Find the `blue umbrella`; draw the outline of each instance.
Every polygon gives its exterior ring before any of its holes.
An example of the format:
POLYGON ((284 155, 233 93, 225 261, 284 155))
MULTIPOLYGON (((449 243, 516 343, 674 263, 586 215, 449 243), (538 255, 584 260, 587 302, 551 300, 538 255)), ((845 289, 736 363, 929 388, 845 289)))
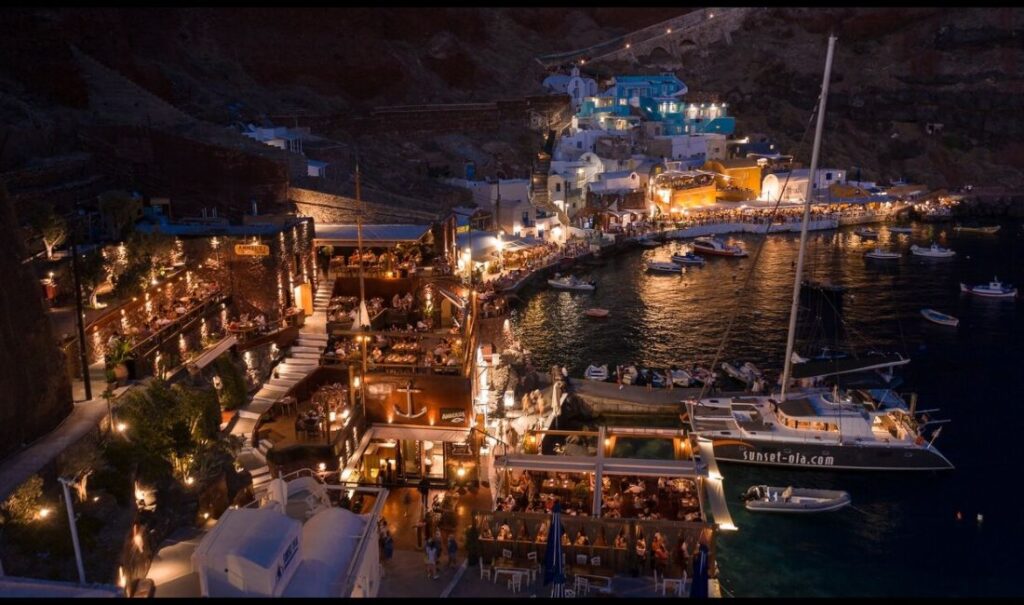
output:
POLYGON ((561 505, 556 500, 552 510, 552 518, 549 529, 545 554, 544 583, 546 585, 553 582, 551 597, 563 597, 564 584, 566 580, 563 569, 563 549, 561 539, 563 531, 560 519, 561 505))
POLYGON ((701 544, 694 559, 693 579, 690 594, 690 598, 708 598, 708 575, 709 553, 707 545, 701 544))

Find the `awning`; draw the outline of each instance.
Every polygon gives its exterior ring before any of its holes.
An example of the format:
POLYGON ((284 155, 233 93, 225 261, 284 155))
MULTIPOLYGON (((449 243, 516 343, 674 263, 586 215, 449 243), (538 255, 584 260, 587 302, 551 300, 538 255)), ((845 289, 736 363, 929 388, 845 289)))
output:
POLYGON ((495 456, 495 466, 514 469, 559 472, 575 472, 594 473, 600 465, 602 474, 647 476, 658 477, 693 477, 698 475, 697 468, 693 462, 678 460, 655 460, 607 458, 599 459, 595 456, 572 456, 514 454, 507 456, 495 456))
POLYGON ((470 432, 470 428, 448 427, 436 427, 409 425, 390 424, 386 425, 373 425, 372 439, 387 439, 441 442, 465 442, 470 432))
MULTIPOLYGON (((422 241, 430 231, 430 225, 411 225, 390 224, 386 225, 363 225, 361 237, 364 247, 393 247, 401 243, 412 243, 422 241)), ((321 245, 330 244, 342 247, 357 246, 359 238, 358 230, 356 225, 342 224, 316 224, 314 239, 321 245)))

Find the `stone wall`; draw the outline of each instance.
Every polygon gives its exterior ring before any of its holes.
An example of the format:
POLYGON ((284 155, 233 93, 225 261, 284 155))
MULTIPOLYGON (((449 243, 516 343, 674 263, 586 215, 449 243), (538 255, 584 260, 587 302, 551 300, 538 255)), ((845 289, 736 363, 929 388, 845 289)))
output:
POLYGON ((64 364, 64 358, 57 346, 50 321, 44 309, 42 291, 31 267, 20 262, 25 255, 24 244, 20 239, 15 216, 4 185, 0 185, 0 232, 7 235, 0 239, 0 273, 4 278, 4 294, 0 298, 0 414, 0 459, 16 451, 21 445, 32 442, 56 427, 73 410, 71 387, 64 364))
MULTIPOLYGON (((289 187, 288 196, 298 214, 313 217, 316 223, 329 223, 352 224, 356 222, 358 203, 354 198, 303 188, 289 187)), ((364 211, 364 220, 367 224, 374 223, 425 224, 433 221, 436 217, 436 213, 424 210, 375 203, 363 201, 364 211)))

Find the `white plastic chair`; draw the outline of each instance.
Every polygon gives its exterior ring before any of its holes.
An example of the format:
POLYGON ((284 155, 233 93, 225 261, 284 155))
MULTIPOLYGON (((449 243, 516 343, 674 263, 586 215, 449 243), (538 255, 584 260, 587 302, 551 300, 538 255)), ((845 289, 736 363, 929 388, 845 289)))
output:
POLYGON ((583 566, 587 565, 588 561, 588 559, 587 555, 583 554, 578 554, 576 557, 576 561, 577 565, 583 565, 583 566))
POLYGON ((576 593, 581 596, 584 595, 589 595, 589 581, 587 578, 580 576, 576 576, 575 581, 575 586, 574 588, 576 593))
POLYGON ((522 585, 522 578, 523 574, 519 573, 513 573, 509 578, 508 583, 508 587, 513 593, 517 593, 521 591, 522 585))
POLYGON ((595 567, 599 567, 601 564, 601 560, 600 556, 595 556, 591 558, 591 565, 595 567))
POLYGON ((512 551, 509 549, 503 549, 502 552, 502 557, 506 559, 512 559, 512 551))
POLYGON ((491 580, 492 576, 493 568, 493 563, 489 566, 484 564, 481 558, 480 565, 480 577, 482 581, 486 577, 487 580, 491 580))

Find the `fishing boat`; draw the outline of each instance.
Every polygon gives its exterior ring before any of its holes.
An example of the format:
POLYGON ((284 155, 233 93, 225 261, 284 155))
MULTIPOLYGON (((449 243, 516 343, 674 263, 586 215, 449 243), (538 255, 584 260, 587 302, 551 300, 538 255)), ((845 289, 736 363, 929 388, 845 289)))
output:
POLYGON ((626 385, 631 385, 635 383, 639 375, 637 368, 633 365, 622 367, 621 372, 621 382, 626 385))
POLYGON ((592 364, 588 366, 585 372, 585 378, 589 380, 600 381, 607 381, 609 374, 607 365, 596 366, 592 364))
MULTIPOLYGON (((934 421, 919 422, 913 408, 887 404, 890 390, 877 394, 865 389, 831 389, 817 386, 827 377, 865 372, 907 364, 910 360, 898 355, 880 355, 813 360, 793 365, 793 358, 811 205, 809 198, 804 207, 780 392, 768 395, 718 396, 686 401, 686 418, 694 435, 710 440, 715 459, 720 462, 816 469, 883 470, 949 470, 954 465, 933 446, 942 427, 926 438, 927 426, 934 421)), ((817 170, 835 39, 830 35, 824 78, 818 102, 817 123, 809 172, 815 175, 817 170)))
POLYGON ((649 261, 646 265, 648 271, 656 273, 662 273, 681 274, 685 269, 681 266, 671 262, 649 261))
POLYGON ((1001 227, 1000 225, 980 227, 978 226, 966 226, 958 225, 954 227, 955 231, 971 233, 976 233, 993 234, 999 231, 1001 227))
POLYGON ((911 246, 911 254, 918 256, 932 258, 949 258, 955 256, 955 251, 945 248, 933 243, 927 248, 915 245, 911 246))
POLYGON ((688 252, 684 254, 673 254, 671 258, 672 262, 681 265, 704 265, 706 261, 703 257, 696 255, 692 252, 688 252))
POLYGON ((855 230, 856 235, 860 236, 861 238, 868 239, 877 239, 879 235, 877 231, 870 229, 871 228, 862 227, 855 230))
POLYGON ((732 257, 744 257, 748 256, 747 252, 741 247, 737 245, 730 246, 718 238, 708 236, 696 238, 692 244, 694 251, 709 255, 732 257))
POLYGON ((596 318, 607 318, 611 312, 608 309, 598 308, 591 308, 584 312, 587 317, 596 318))
POLYGON ((661 242, 652 239, 645 238, 638 240, 639 245, 645 248, 655 248, 661 245, 661 242))
POLYGON ((912 227, 907 226, 905 227, 892 226, 887 228, 891 233, 904 234, 911 234, 913 231, 912 227))
POLYGON ((557 289, 580 291, 594 291, 596 288, 596 282, 579 280, 575 276, 557 277, 546 281, 550 286, 557 289))
POLYGON ((900 253, 891 251, 886 251, 879 247, 876 247, 875 249, 866 253, 864 258, 879 260, 893 260, 898 259, 902 256, 900 253))
POLYGON ((763 377, 763 373, 750 362, 735 365, 727 362, 722 362, 721 367, 728 375, 741 382, 748 384, 752 383, 758 379, 763 377))
POLYGON ((1007 284, 1002 284, 995 276, 992 281, 987 284, 983 284, 971 286, 961 283, 960 286, 962 292, 989 298, 1012 298, 1017 296, 1017 289, 1011 285, 1007 284))
POLYGON ((688 387, 692 381, 692 376, 686 370, 673 367, 669 373, 673 383, 675 386, 688 387))
POLYGON ((844 491, 786 487, 782 488, 763 485, 756 485, 749 488, 741 498, 745 500, 745 506, 749 511, 760 512, 806 513, 835 511, 850 505, 851 501, 850 495, 844 491))
POLYGON ((927 308, 920 311, 921 315, 926 319, 937 324, 956 327, 960 321, 956 317, 942 313, 933 309, 927 308))

